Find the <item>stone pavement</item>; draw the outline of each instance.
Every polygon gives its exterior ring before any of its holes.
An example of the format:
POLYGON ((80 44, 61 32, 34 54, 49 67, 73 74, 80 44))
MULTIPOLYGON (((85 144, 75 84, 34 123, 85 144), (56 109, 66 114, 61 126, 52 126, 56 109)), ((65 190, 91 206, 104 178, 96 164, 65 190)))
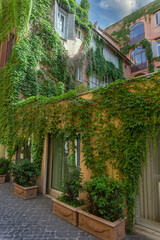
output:
MULTIPOLYGON (((10 183, 6 183, 4 184, 0 184, 0 240, 96 240, 96 238, 75 227, 56 216, 52 214, 53 203, 52 200, 42 195, 38 195, 36 199, 24 200, 19 198, 13 194, 13 185, 10 183)), ((134 235, 127 235, 124 240, 145 240, 147 239, 134 235)))

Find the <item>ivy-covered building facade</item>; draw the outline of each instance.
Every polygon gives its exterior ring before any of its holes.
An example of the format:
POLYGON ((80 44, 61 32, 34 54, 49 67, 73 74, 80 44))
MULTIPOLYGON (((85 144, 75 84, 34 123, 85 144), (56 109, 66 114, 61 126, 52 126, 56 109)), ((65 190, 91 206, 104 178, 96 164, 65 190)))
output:
POLYGON ((155 73, 145 77, 144 76, 134 79, 124 79, 130 76, 130 61, 121 51, 116 40, 100 28, 89 23, 88 18, 88 11, 77 5, 75 0, 61 0, 57 1, 45 0, 24 0, 20 2, 16 0, 5 1, 1 0, 0 5, 1 28, 0 37, 1 46, 0 65, 0 87, 1 93, 0 110, 0 143, 6 146, 9 159, 22 160, 28 158, 36 162, 41 169, 41 176, 39 180, 39 191, 44 194, 59 194, 60 186, 65 176, 67 167, 66 160, 71 155, 76 166, 80 166, 86 181, 91 177, 99 177, 103 174, 117 178, 124 184, 126 191, 126 197, 128 221, 128 226, 131 230, 136 215, 136 221, 147 223, 157 237, 159 233, 156 227, 160 220, 159 209, 159 159, 157 154, 159 143, 159 130, 157 126, 160 122, 159 96, 160 90, 159 73, 155 73), (142 172, 144 176, 144 189, 140 190, 139 183, 142 172), (137 204, 135 196, 139 191, 141 195, 137 204), (148 161, 147 170, 145 166, 148 153, 148 161), (150 172, 151 177, 147 178, 147 171, 150 172), (148 199, 151 194, 154 196, 152 200, 148 199), (81 93, 90 89, 90 93, 81 93), (139 206, 135 215, 135 206, 139 206), (157 141, 156 145, 149 138, 157 141), (147 219, 146 214, 153 217, 147 219))
POLYGON ((105 31, 110 34, 119 42, 121 51, 131 60, 132 64, 130 77, 134 77, 150 73, 158 70, 160 66, 160 58, 159 60, 160 52, 160 10, 159 12, 160 6, 160 1, 158 0, 153 1, 153 2, 134 12, 118 22, 106 28, 105 31))
MULTIPOLYGON (((76 89, 80 92, 87 91, 115 81, 116 79, 129 77, 130 61, 122 54, 114 43, 111 38, 107 38, 89 22, 88 11, 80 6, 78 6, 74 0, 67 1, 59 0, 45 0, 40 3, 36 0, 27 1, 23 0, 19 5, 17 0, 6 2, 2 0, 0 2, 1 9, 0 56, 0 71, 1 97, 0 107, 5 111, 6 107, 11 103, 34 96, 41 96, 50 97, 57 96, 72 89, 76 89)), ((0 146, 0 153, 2 157, 5 153, 4 147, 0 146)), ((0 122, 5 125, 5 120, 0 122)), ((5 116, 4 112, 1 116, 5 116)), ((2 136, 4 135, 2 130, 2 136)))

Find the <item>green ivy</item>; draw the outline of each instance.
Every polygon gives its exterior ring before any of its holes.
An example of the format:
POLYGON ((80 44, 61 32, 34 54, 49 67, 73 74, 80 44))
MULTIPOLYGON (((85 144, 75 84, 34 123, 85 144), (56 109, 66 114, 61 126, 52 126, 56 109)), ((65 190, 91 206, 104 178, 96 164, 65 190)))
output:
MULTIPOLYGON (((134 49, 137 44, 131 44, 130 45, 130 40, 128 35, 130 34, 130 26, 135 23, 137 19, 139 19, 143 16, 145 16, 145 20, 147 20, 146 16, 148 13, 149 17, 149 22, 150 20, 150 16, 155 13, 156 10, 159 10, 160 6, 160 0, 155 0, 155 1, 137 10, 124 18, 119 22, 120 29, 117 31, 112 32, 111 36, 112 35, 119 43, 121 48, 122 53, 126 55, 129 53, 130 49, 134 49)), ((138 44, 142 44, 146 51, 146 56, 149 64, 149 68, 150 72, 154 72, 154 68, 152 56, 152 50, 150 44, 147 40, 142 40, 144 41, 140 41, 138 44)), ((119 23, 115 23, 110 27, 113 27, 119 23)), ((109 26, 108 29, 110 28, 109 26)), ((107 32, 107 27, 106 30, 107 32)))
POLYGON ((64 134, 71 142, 75 139, 76 133, 80 133, 83 147, 84 162, 87 168, 92 171, 92 178, 104 175, 110 175, 110 169, 107 164, 111 164, 117 171, 117 175, 125 186, 127 199, 129 228, 131 231, 133 224, 135 201, 135 196, 138 192, 139 184, 139 177, 141 174, 142 166, 146 161, 145 154, 147 151, 147 139, 150 133, 154 140, 159 128, 155 128, 160 122, 160 111, 159 107, 160 103, 159 97, 160 87, 159 72, 154 74, 133 79, 120 80, 101 88, 92 91, 93 95, 93 99, 85 99, 78 97, 76 92, 72 91, 57 97, 48 98, 43 96, 35 96, 19 102, 11 104, 5 117, 5 122, 0 122, 0 136, 3 136, 4 142, 8 147, 9 159, 13 156, 17 147, 23 145, 29 138, 33 139, 33 148, 36 149, 33 156, 34 160, 40 167, 42 162, 44 140, 47 133, 55 135, 60 134, 64 134))
POLYGON ((103 78, 103 77, 112 76, 113 79, 124 79, 123 74, 122 59, 118 56, 117 55, 119 62, 119 69, 117 69, 113 63, 105 60, 103 53, 104 40, 97 36, 94 36, 94 39, 96 43, 96 50, 94 51, 92 47, 90 50, 89 52, 88 50, 88 60, 87 75, 90 76, 91 76, 95 74, 101 82, 103 78))

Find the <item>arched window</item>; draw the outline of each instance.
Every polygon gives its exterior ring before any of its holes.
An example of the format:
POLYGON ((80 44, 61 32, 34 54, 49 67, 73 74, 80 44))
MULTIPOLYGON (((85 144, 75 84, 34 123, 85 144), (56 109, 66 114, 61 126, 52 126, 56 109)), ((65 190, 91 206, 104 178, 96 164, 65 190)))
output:
POLYGON ((147 68, 146 57, 145 50, 146 49, 142 48, 142 46, 138 46, 138 47, 134 49, 131 53, 130 58, 133 64, 131 67, 131 71, 132 73, 138 71, 142 70, 147 68))
POLYGON ((134 25, 130 28, 130 44, 136 43, 144 39, 145 38, 144 31, 144 23, 142 22, 140 22, 134 25))

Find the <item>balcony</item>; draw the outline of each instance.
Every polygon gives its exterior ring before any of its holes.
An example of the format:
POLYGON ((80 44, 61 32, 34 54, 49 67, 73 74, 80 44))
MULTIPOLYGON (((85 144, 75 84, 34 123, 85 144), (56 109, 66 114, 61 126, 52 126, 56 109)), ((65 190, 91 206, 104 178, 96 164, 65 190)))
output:
POLYGON ((133 44, 138 42, 144 39, 145 39, 145 35, 143 32, 143 34, 136 36, 131 39, 130 40, 130 44, 133 44))
POLYGON ((143 64, 136 65, 132 65, 131 68, 131 73, 134 73, 142 70, 147 69, 147 63, 141 63, 143 64))

